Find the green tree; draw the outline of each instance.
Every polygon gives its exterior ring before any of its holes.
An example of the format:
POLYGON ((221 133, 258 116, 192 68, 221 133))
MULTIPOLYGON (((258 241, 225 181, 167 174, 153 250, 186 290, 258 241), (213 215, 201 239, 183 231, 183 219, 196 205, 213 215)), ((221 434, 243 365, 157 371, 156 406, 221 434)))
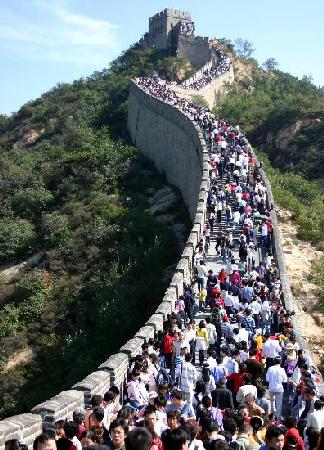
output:
POLYGON ((255 49, 250 41, 239 38, 235 40, 235 52, 236 56, 240 59, 246 59, 250 58, 253 53, 254 53, 255 49))
POLYGON ((28 250, 34 246, 36 239, 36 234, 34 225, 28 221, 23 219, 2 219, 0 222, 0 263, 3 264, 21 256, 28 250))
POLYGON ((265 70, 270 71, 276 70, 278 68, 279 64, 276 60, 276 59, 272 57, 273 58, 269 58, 261 65, 263 66, 265 70))

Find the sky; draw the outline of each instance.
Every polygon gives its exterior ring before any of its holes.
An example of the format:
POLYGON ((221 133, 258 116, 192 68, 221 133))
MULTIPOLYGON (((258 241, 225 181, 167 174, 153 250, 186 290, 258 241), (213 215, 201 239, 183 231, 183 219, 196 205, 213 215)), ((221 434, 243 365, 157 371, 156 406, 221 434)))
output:
POLYGON ((7 114, 16 111, 27 101, 35 99, 58 83, 71 81, 89 75, 93 72, 108 67, 110 62, 148 31, 148 18, 166 7, 189 11, 195 23, 197 35, 232 39, 243 38, 252 42, 256 50, 253 56, 261 63, 271 56, 279 62, 279 68, 300 78, 304 75, 311 75, 316 85, 324 85, 324 33, 323 28, 324 0, 258 0, 204 0, 203 2, 195 0, 119 0, 0 0, 0 113, 7 114))

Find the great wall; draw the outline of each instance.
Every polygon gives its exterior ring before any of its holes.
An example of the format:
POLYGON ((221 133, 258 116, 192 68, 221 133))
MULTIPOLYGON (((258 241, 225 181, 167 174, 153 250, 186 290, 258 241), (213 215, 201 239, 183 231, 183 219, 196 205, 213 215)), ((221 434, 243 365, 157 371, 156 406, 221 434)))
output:
MULTIPOLYGON (((166 175, 168 182, 178 188, 182 195, 192 221, 192 228, 184 249, 176 267, 171 281, 159 306, 155 312, 139 329, 135 336, 124 344, 116 355, 107 355, 107 359, 94 371, 81 381, 73 385, 70 390, 60 392, 54 397, 32 408, 31 412, 10 417, 0 422, 0 450, 4 450, 6 441, 16 438, 31 447, 35 437, 41 433, 43 428, 61 419, 72 416, 72 412, 77 408, 89 406, 91 395, 104 393, 113 385, 117 385, 122 392, 126 381, 130 359, 141 352, 141 345, 161 331, 167 318, 174 309, 177 298, 183 294, 184 284, 190 283, 193 275, 193 259, 194 251, 202 235, 207 211, 207 198, 210 185, 208 149, 201 129, 191 116, 147 93, 132 80, 130 87, 128 109, 128 129, 132 142, 144 155, 152 160, 159 171, 166 175)), ((294 310, 293 296, 287 279, 278 225, 270 183, 256 158, 267 191, 268 201, 272 204, 271 219, 274 225, 274 254, 280 274, 286 309, 294 310)), ((214 80, 199 91, 191 91, 180 86, 170 86, 179 95, 188 98, 194 93, 201 95, 212 105, 226 83, 235 81, 232 66, 229 72, 214 80)), ((308 345, 298 331, 298 324, 293 316, 293 323, 300 346, 309 353, 308 345)), ((319 388, 323 392, 323 384, 319 388)))

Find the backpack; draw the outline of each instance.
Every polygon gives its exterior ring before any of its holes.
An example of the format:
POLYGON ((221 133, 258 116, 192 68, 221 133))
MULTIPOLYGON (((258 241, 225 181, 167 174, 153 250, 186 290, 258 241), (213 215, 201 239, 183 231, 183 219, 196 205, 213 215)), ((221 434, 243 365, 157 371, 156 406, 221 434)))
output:
POLYGON ((172 381, 171 377, 166 370, 167 369, 161 368, 160 369, 155 378, 156 384, 158 386, 162 385, 166 385, 169 387, 173 386, 172 385, 172 381))

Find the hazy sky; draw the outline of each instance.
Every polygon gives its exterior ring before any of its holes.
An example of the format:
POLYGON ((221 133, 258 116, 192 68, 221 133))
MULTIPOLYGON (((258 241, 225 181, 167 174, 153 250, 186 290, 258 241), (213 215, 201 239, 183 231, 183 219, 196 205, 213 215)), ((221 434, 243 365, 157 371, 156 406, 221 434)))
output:
POLYGON ((299 77, 311 74, 316 85, 324 85, 324 0, 244 0, 207 0, 203 1, 191 0, 169 0, 169 4, 160 0, 0 0, 0 113, 9 113, 17 110, 24 102, 36 98, 42 93, 60 82, 69 82, 108 66, 110 61, 136 41, 148 30, 148 18, 167 7, 189 11, 196 24, 197 35, 224 37, 234 40, 239 37, 252 41, 257 50, 254 55, 260 63, 273 56, 280 64, 279 68, 299 77))

